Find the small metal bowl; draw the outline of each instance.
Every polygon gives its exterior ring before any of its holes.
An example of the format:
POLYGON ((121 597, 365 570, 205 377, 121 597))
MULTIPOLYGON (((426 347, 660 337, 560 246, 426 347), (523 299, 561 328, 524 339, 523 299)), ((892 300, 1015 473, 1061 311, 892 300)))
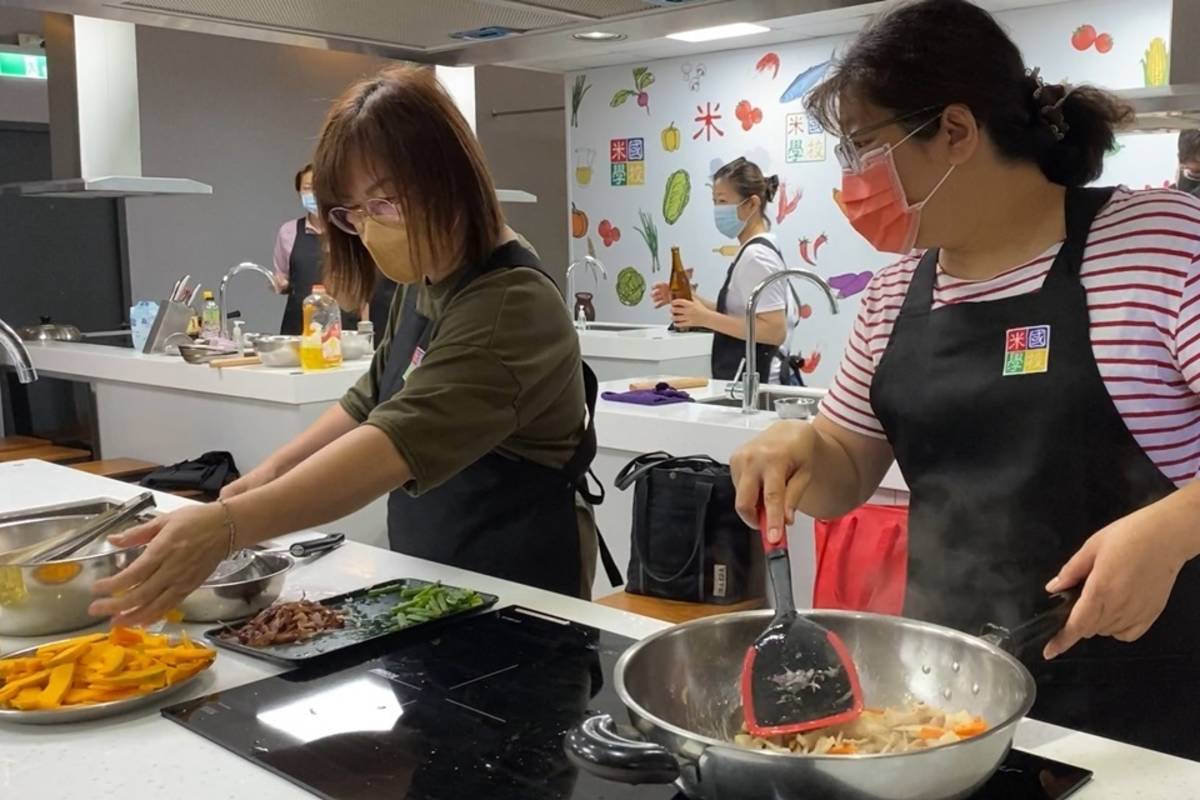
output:
POLYGON ((194 344, 178 344, 178 352, 188 364, 205 364, 217 358, 234 355, 237 351, 222 347, 194 344))
POLYGON ((300 367, 300 336, 293 336, 277 335, 275 336, 267 336, 257 339, 254 345, 256 353, 264 365, 275 367, 300 367))
POLYGON ((180 606, 186 622, 228 622, 250 617, 272 604, 279 596, 284 586, 285 576, 296 564, 291 556, 280 553, 260 553, 255 555, 254 577, 223 583, 203 584, 184 599, 180 606))
POLYGON ((795 397, 777 397, 774 401, 775 409, 779 417, 785 419, 810 419, 816 416, 820 401, 817 397, 797 396, 795 397))
POLYGON ((341 341, 343 357, 345 361, 357 360, 370 355, 372 351, 372 336, 354 331, 343 331, 341 335, 341 341))

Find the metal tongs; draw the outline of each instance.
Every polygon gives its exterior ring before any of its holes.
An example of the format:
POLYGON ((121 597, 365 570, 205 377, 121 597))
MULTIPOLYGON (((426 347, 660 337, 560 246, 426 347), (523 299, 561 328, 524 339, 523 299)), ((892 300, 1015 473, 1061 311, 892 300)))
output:
POLYGON ((97 515, 80 527, 53 537, 46 541, 9 551, 0 554, 0 565, 44 563, 69 558, 114 529, 133 518, 146 509, 156 506, 153 493, 145 492, 123 504, 97 515))

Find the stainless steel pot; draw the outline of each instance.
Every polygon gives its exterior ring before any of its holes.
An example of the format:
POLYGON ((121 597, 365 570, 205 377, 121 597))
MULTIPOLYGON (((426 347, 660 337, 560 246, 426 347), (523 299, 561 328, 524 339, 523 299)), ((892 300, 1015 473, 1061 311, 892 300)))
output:
POLYGON ((627 736, 607 714, 590 718, 567 735, 566 753, 577 766, 611 780, 633 783, 678 783, 688 796, 706 800, 745 798, 848 800, 959 800, 970 795, 993 774, 1010 748, 1016 726, 1033 705, 1036 689, 1031 673, 1006 648, 1017 652, 1035 641, 1044 641, 1065 619, 1074 598, 1063 598, 1051 611, 1015 631, 980 638, 932 624, 881 615, 834 611, 812 611, 810 617, 841 635, 857 664, 868 706, 903 706, 916 699, 950 711, 964 710, 983 717, 992 726, 986 733, 959 743, 901 754, 846 756, 811 756, 750 750, 730 743, 741 727, 740 675, 746 650, 771 619, 773 611, 754 611, 710 617, 664 630, 631 647, 616 664, 614 686, 628 710, 634 730, 627 736))
POLYGON ((79 328, 73 325, 53 323, 49 316, 41 316, 40 324, 21 327, 17 332, 19 337, 26 341, 59 341, 76 342, 81 341, 82 335, 79 328))
MULTIPOLYGON (((142 550, 141 546, 123 549, 114 548, 106 539, 94 543, 78 557, 45 563, 0 566, 0 636, 42 636, 75 630, 96 624, 99 620, 89 615, 87 609, 94 598, 90 589, 96 581, 114 575, 132 562, 142 550)), ((0 517, 0 552, 42 541, 78 527, 115 504, 107 501, 79 503, 0 517)), ((118 530, 130 527, 151 517, 147 515, 121 526, 118 530)))

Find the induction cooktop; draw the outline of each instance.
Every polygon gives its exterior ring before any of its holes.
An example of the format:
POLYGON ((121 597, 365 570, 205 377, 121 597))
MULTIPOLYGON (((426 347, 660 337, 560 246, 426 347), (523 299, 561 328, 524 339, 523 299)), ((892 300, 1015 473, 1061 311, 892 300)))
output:
MULTIPOLYGON (((627 715, 610 682, 616 660, 633 641, 625 637, 514 607, 451 623, 423 639, 391 639, 387 650, 308 667, 163 709, 164 716, 327 800, 687 800, 672 786, 629 786, 606 781, 572 767, 561 746, 564 733, 591 713, 606 712, 621 721, 627 715)), ((972 800, 1064 800, 1091 777, 1087 771, 1014 750, 996 775, 972 800)))

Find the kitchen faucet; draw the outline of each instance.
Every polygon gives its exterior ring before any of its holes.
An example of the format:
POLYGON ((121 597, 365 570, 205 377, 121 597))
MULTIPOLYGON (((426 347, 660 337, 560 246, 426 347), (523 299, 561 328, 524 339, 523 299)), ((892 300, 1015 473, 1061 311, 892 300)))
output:
POLYGON ((12 328, 2 320, 0 320, 0 349, 6 353, 10 364, 15 368, 18 381, 23 384, 28 384, 37 379, 37 373, 32 364, 31 357, 25 345, 12 328))
POLYGON ((264 276, 273 290, 278 291, 278 287, 274 274, 269 270, 257 264, 250 262, 242 262, 230 268, 220 281, 219 290, 220 333, 222 338, 229 338, 226 298, 226 288, 229 281, 234 275, 247 271, 257 272, 264 276))
MULTIPOLYGON (((566 272, 567 291, 565 301, 569 309, 574 306, 574 270, 580 266, 587 266, 595 278, 598 269, 599 276, 607 280, 607 273, 603 264, 595 257, 589 254, 569 265, 566 272)), ((575 322, 577 329, 586 330, 587 325, 586 318, 580 309, 575 322)), ((601 278, 597 277, 597 281, 601 278)))
MULTIPOLYGON (((802 278, 815 284, 824 292, 830 303, 832 313, 837 314, 839 310, 837 300, 832 289, 826 281, 814 273, 806 270, 790 269, 774 273, 758 284, 752 291, 746 306, 746 349, 743 365, 741 389, 743 414, 751 414, 756 412, 755 405, 757 394, 759 377, 757 367, 756 332, 757 308, 760 297, 766 288, 776 281, 794 278, 802 278)), ((736 396, 734 385, 730 385, 731 396, 736 396)), ((793 298, 799 299, 793 287, 793 298)))

